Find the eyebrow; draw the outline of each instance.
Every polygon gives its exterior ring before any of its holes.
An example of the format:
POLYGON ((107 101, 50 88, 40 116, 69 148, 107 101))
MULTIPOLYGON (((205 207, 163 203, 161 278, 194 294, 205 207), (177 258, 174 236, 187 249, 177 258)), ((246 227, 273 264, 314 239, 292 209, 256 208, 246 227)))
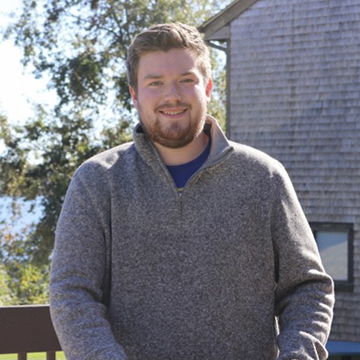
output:
POLYGON ((181 76, 195 75, 196 77, 196 73, 193 71, 187 71, 189 72, 182 73, 181 76))
MULTIPOLYGON (((144 80, 156 79, 160 79, 164 77, 163 75, 153 74, 149 73, 151 74, 146 75, 143 79, 144 80)), ((196 75, 195 71, 186 71, 188 72, 181 73, 180 76, 186 76, 193 75, 197 76, 196 75)))
POLYGON ((145 76, 144 79, 144 80, 153 79, 159 79, 163 77, 164 76, 153 74, 149 74, 145 76))

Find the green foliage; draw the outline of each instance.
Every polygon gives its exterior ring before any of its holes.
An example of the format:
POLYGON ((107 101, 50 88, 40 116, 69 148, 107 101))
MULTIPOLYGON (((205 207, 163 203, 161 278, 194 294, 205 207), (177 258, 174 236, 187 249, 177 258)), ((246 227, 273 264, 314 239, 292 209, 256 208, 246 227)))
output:
POLYGON ((91 134, 92 124, 90 119, 86 119, 79 113, 73 113, 71 118, 67 116, 63 116, 56 121, 43 118, 43 110, 39 107, 36 119, 22 127, 10 127, 4 117, 1 121, 2 129, 6 150, 0 158, 0 171, 4 176, 0 184, 1 192, 11 197, 15 200, 21 197, 27 201, 34 201, 40 198, 40 202, 43 209, 43 216, 25 241, 29 244, 26 255, 30 257, 33 262, 40 264, 47 264, 53 245, 53 240, 56 223, 66 191, 73 173, 82 162, 104 149, 129 140, 130 136, 126 131, 129 126, 128 122, 122 121, 117 125, 103 131, 102 141, 91 134))
POLYGON ((50 87, 55 88, 59 97, 58 112, 65 106, 74 104, 78 107, 95 110, 100 106, 109 105, 109 94, 111 94, 113 116, 131 107, 127 85, 124 63, 127 48, 133 38, 142 30, 152 24, 175 21, 186 22, 197 26, 225 5, 225 0, 194 0, 190 1, 180 0, 134 0, 130 1, 120 0, 60 0, 56 1, 34 0, 23 0, 23 10, 17 21, 6 30, 6 37, 14 37, 15 42, 23 51, 23 64, 33 64, 35 76, 41 77, 46 72, 51 78, 50 87))
POLYGON ((224 132, 225 132, 226 128, 226 76, 225 59, 225 55, 212 49, 212 54, 213 84, 215 90, 212 95, 212 100, 208 107, 208 113, 210 114, 218 120, 224 132))
POLYGON ((3 265, 0 265, 0 306, 8 306, 14 304, 14 300, 10 289, 8 283, 9 279, 6 271, 3 265))
POLYGON ((14 215, 6 221, 2 221, 0 225, 0 248, 1 246, 0 259, 1 264, 0 271, 0 305, 10 305, 41 304, 48 303, 49 264, 36 264, 30 255, 32 251, 30 248, 32 243, 27 240, 31 233, 27 228, 16 231, 14 224, 19 216, 14 215))
POLYGON ((16 223, 22 211, 13 210, 13 215, 4 220, 0 224, 0 263, 2 264, 0 268, 0 304, 7 305, 42 304, 48 303, 49 264, 37 264, 29 254, 33 253, 34 249, 30 249, 31 243, 28 239, 31 233, 31 226, 26 226, 23 228, 16 230, 16 223))
MULTIPOLYGON (((38 222, 20 231, 7 227, 8 221, 0 230, 0 258, 4 261, 10 290, 19 303, 26 303, 44 301, 47 295, 46 291, 49 263, 54 240, 54 231, 64 197, 72 175, 81 163, 96 153, 130 140, 133 116, 124 63, 127 48, 134 36, 152 24, 177 21, 198 25, 225 6, 225 0, 131 0, 53 0, 22 0, 22 10, 4 32, 6 39, 11 38, 22 51, 24 66, 29 66, 36 77, 46 76, 49 80, 48 88, 56 91, 57 101, 52 110, 45 110, 44 104, 38 104, 25 126, 11 126, 6 118, 0 115, 0 140, 5 144, 5 151, 0 154, 0 195, 13 198, 12 212, 15 217, 22 212, 18 205, 23 201, 33 204, 40 202, 42 213, 38 222)), ((216 117, 224 119, 224 85, 221 79, 211 110, 216 117)), ((216 73, 223 78, 222 70, 214 54, 214 68, 216 73)))

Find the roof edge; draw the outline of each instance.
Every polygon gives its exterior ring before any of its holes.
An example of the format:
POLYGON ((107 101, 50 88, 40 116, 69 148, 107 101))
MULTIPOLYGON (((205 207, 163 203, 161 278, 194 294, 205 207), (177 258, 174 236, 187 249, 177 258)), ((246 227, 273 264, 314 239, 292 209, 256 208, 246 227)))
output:
POLYGON ((210 37, 220 29, 225 26, 245 11, 256 2, 259 0, 235 0, 221 11, 202 24, 198 29, 201 32, 205 34, 205 40, 210 37))

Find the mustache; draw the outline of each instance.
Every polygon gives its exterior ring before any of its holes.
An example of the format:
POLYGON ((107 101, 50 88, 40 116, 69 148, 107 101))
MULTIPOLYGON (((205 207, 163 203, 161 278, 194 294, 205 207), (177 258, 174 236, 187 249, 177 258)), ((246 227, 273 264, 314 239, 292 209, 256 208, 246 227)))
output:
POLYGON ((183 102, 177 101, 179 102, 169 103, 165 103, 160 105, 155 108, 155 111, 161 111, 169 109, 177 108, 186 109, 190 108, 192 107, 188 104, 183 102))

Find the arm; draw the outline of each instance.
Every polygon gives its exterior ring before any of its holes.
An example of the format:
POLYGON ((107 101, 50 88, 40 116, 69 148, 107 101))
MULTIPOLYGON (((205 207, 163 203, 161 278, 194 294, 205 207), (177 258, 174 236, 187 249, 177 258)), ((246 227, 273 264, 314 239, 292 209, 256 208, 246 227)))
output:
POLYGON ((106 318, 107 307, 102 302, 107 293, 106 288, 109 263, 106 249, 110 241, 109 216, 109 192, 106 188, 105 175, 99 177, 94 165, 90 163, 82 166, 75 175, 68 190, 57 227, 51 273, 50 292, 50 306, 53 322, 62 347, 68 360, 126 360, 123 348, 116 342, 112 333, 110 324, 106 318))
POLYGON ((277 266, 277 281, 275 311, 275 315, 278 316, 279 324, 278 346, 280 351, 278 360, 322 360, 328 358, 325 346, 330 331, 334 298, 332 280, 324 271, 313 235, 299 203, 288 175, 284 171, 274 176, 272 194, 273 198, 272 221, 272 229, 277 266))

